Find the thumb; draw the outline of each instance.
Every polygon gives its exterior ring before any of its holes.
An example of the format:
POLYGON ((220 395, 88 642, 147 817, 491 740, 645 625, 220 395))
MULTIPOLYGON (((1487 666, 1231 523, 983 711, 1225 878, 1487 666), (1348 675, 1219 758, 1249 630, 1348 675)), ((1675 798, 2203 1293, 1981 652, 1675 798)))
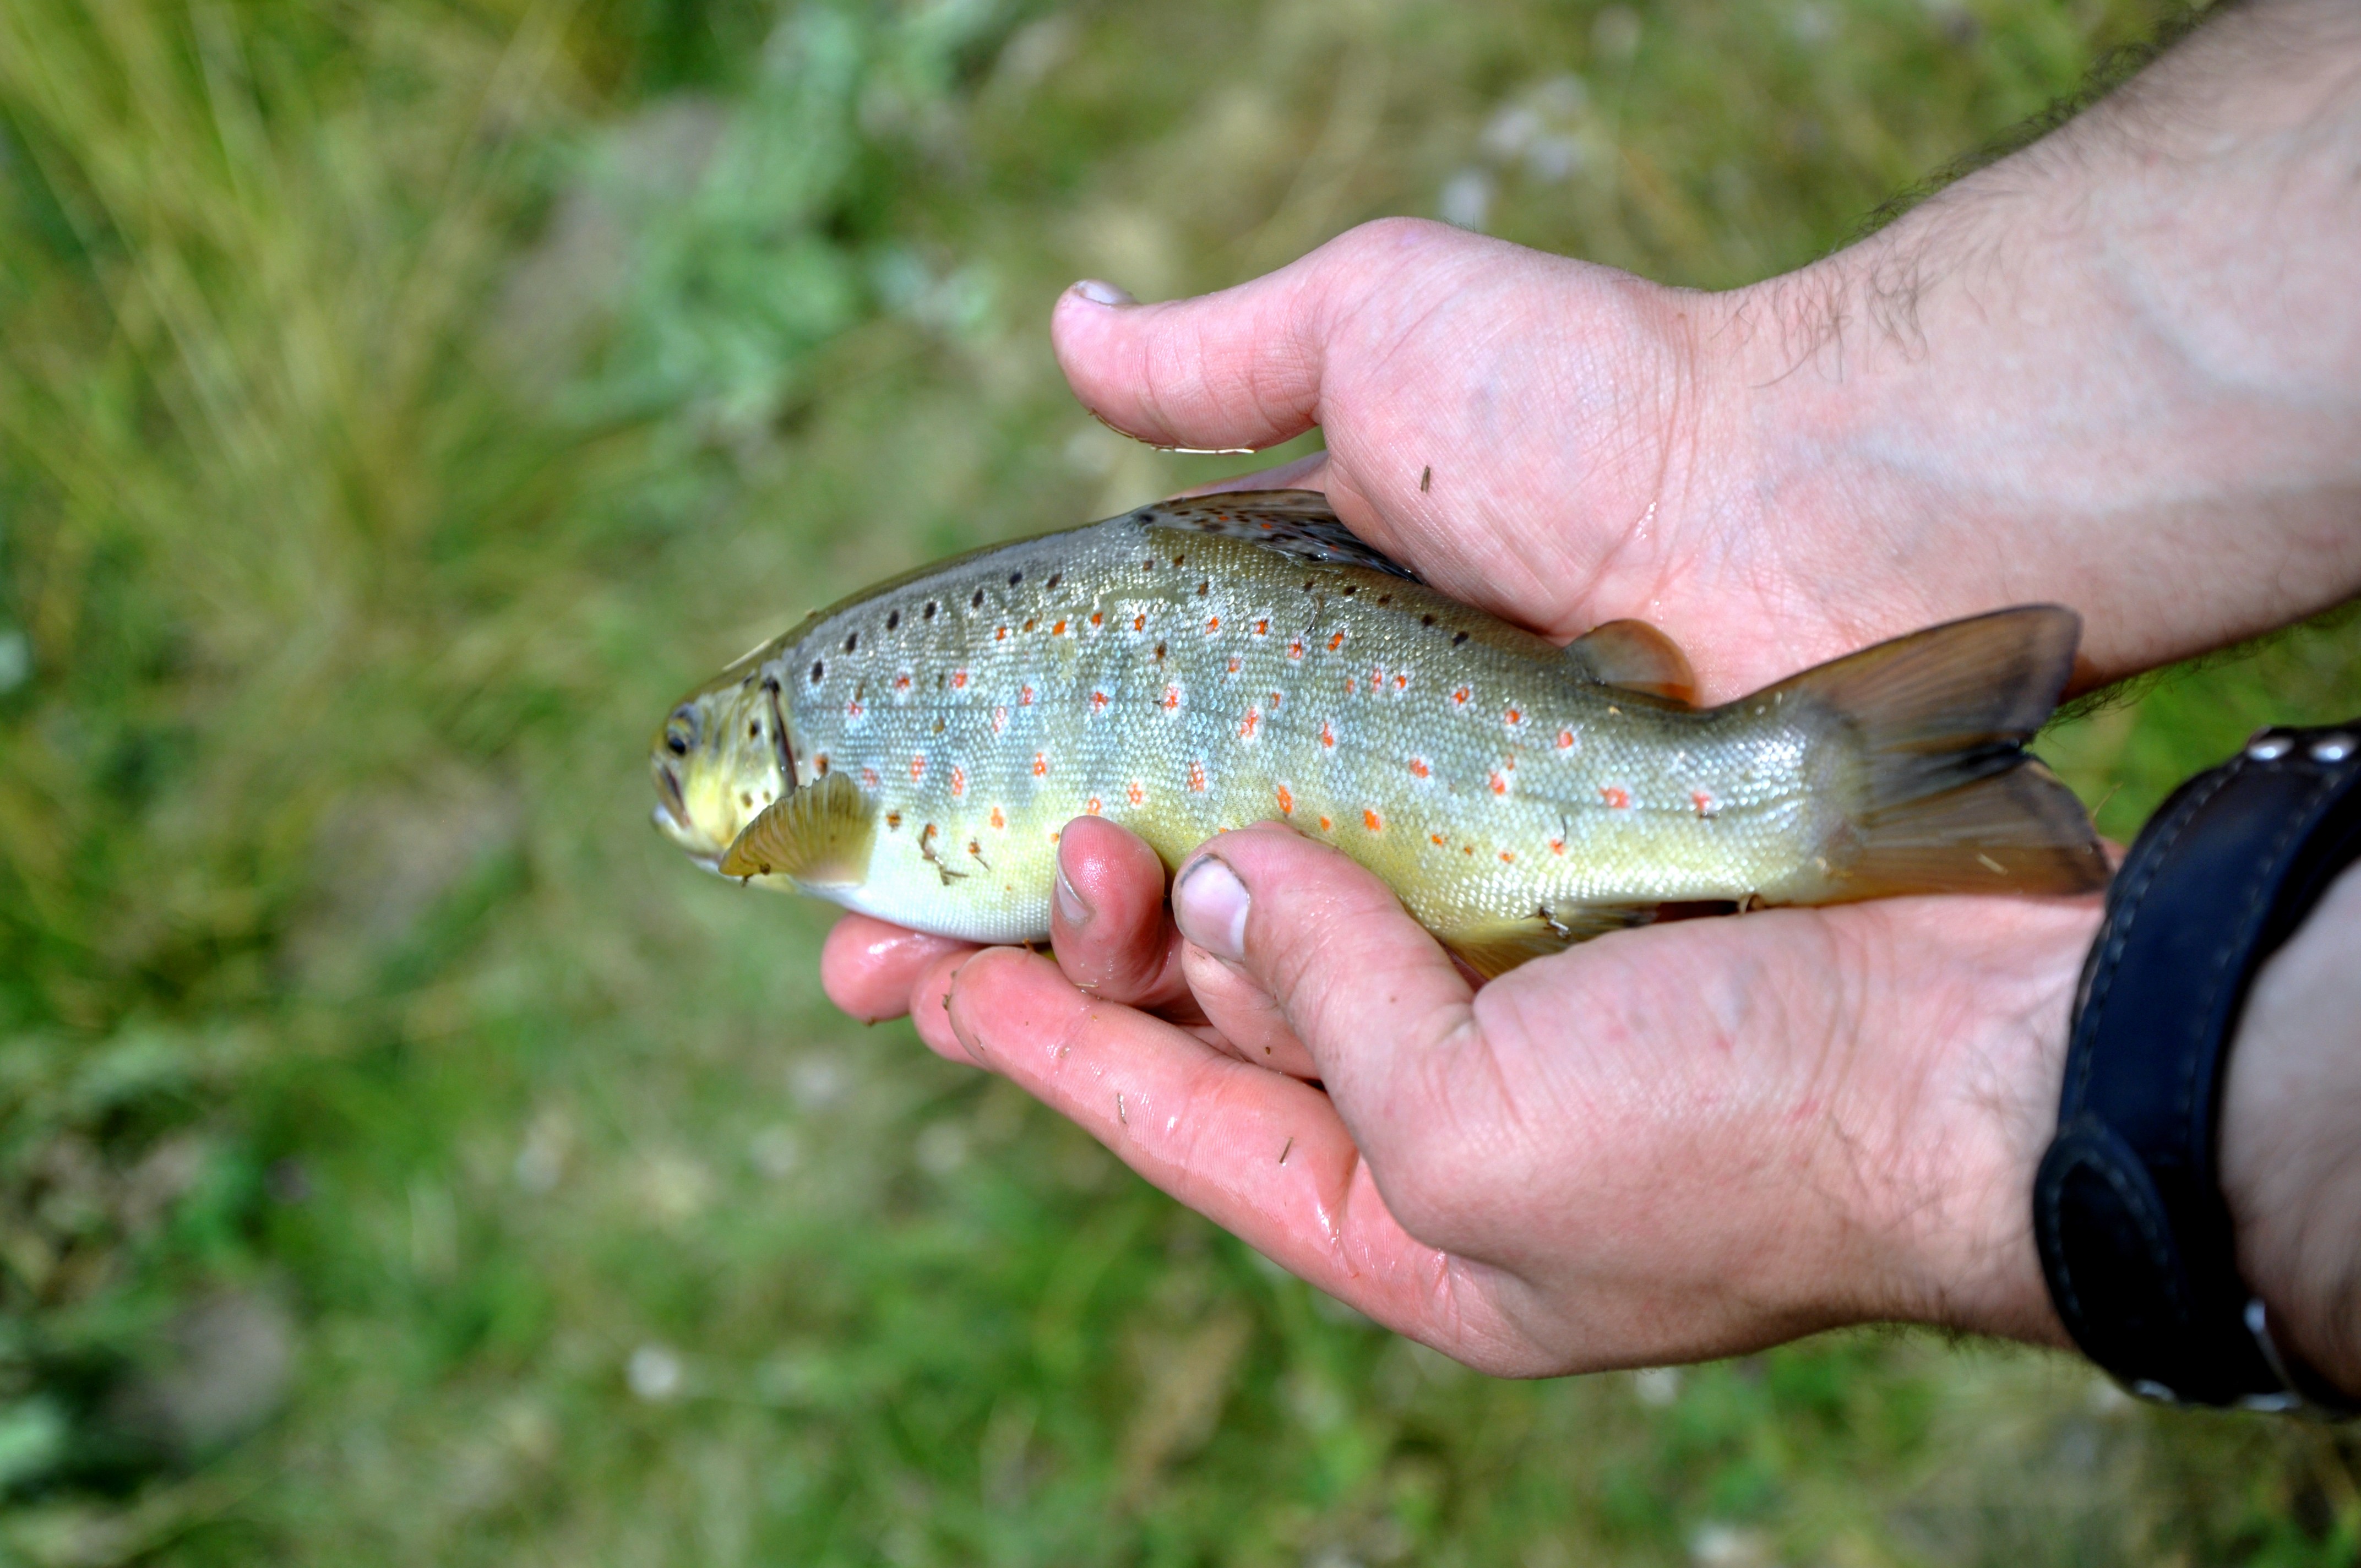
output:
POLYGON ((1334 849, 1272 823, 1219 836, 1180 872, 1171 894, 1176 923, 1189 941, 1252 984, 1199 989, 1213 1014, 1224 993, 1249 996, 1257 986, 1312 1054, 1318 1074, 1374 1165, 1382 1170, 1388 1147, 1420 1133, 1422 1113, 1436 1109, 1437 1084, 1468 1080, 1453 1071, 1452 1058, 1482 1050, 1467 981, 1435 939, 1411 919, 1385 883, 1334 849))
POLYGON ((1317 316, 1323 276, 1315 254, 1280 271, 1213 294, 1160 304, 1138 304, 1108 285, 1090 280, 1072 286, 1059 301, 1052 316, 1052 342, 1061 367, 1080 401, 1108 424, 1140 440, 1161 446, 1257 450, 1290 439, 1316 423, 1323 362, 1317 316))

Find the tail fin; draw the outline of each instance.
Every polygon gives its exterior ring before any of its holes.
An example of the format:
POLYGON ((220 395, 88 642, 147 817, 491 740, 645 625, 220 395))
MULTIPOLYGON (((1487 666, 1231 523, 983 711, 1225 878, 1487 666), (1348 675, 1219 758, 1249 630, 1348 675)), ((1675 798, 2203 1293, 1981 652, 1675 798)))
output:
POLYGON ((2061 607, 2030 605, 1952 622, 1891 641, 1798 674, 1743 702, 1803 700, 1829 710, 1854 727, 1865 768, 1866 795, 1849 843, 1831 846, 1826 889, 1808 902, 1835 902, 1912 893, 1953 892, 2084 893, 2104 886, 2110 871, 2088 815, 2070 790, 2022 748, 2052 711, 2071 669, 2080 617, 2061 607))

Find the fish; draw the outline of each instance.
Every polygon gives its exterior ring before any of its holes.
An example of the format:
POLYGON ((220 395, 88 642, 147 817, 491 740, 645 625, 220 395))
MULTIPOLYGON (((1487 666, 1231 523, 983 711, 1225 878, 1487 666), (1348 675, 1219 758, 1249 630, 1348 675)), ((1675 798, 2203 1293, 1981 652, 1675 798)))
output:
POLYGON ((1690 663, 1670 638, 1642 621, 1609 621, 1565 647, 1444 596, 1349 532, 1320 492, 1273 490, 1164 500, 1089 525, 987 548, 912 572, 832 605, 746 654, 672 708, 651 746, 656 826, 705 868, 751 884, 812 894, 895 924, 983 944, 1047 938, 1058 843, 1069 822, 1095 816, 1136 832, 1171 867, 1217 832, 1272 819, 1332 846, 1383 879, 1411 916, 1481 977, 1676 910, 1821 905, 1934 892, 2082 894, 2104 886, 2110 870, 2087 812, 2025 746, 2051 713, 2070 671, 2081 621, 2059 606, 2014 607, 1899 636, 1715 707, 1697 707, 1690 663))

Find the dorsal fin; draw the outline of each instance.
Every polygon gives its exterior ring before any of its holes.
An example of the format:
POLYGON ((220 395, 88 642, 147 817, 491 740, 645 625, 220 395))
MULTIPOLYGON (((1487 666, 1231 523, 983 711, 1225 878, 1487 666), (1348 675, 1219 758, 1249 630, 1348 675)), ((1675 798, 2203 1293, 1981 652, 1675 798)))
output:
POLYGON ((1684 652, 1666 634, 1646 622, 1627 619, 1603 623, 1565 647, 1565 657, 1593 682, 1632 690, 1686 706, 1695 704, 1696 676, 1684 652))
POLYGON ((827 886, 857 885, 864 881, 874 833, 875 807, 848 776, 840 773, 826 776, 772 803, 741 830, 721 859, 719 870, 728 877, 784 875, 804 883, 827 886))
POLYGON ((1362 566, 1414 581, 1422 580, 1415 572, 1362 542, 1337 518, 1323 491, 1284 489, 1227 492, 1170 499, 1136 509, 1128 517, 1139 525, 1191 531, 1253 542, 1295 559, 1362 566))

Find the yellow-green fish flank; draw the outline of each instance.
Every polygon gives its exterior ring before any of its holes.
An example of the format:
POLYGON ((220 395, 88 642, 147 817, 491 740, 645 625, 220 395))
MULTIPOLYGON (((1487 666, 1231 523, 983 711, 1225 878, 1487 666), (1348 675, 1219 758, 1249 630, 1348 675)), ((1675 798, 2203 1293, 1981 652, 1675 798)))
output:
POLYGON ((928 567, 825 610, 742 659, 675 708, 653 749, 658 826, 708 866, 929 931, 990 943, 1046 937, 1059 836, 1075 817, 1098 816, 1130 828, 1171 863, 1215 832, 1273 818, 1333 845, 1387 881, 1413 916, 1487 974, 1679 903, 1821 904, 1915 891, 2087 892, 2107 874, 2086 814, 2021 748, 2051 710, 2070 667, 2079 622, 2056 607, 2023 607, 1900 638, 1713 709, 1687 706, 1686 661, 1648 629, 1619 622, 1565 649, 1440 596, 1351 537, 1315 493, 1281 490, 1171 502, 928 567))

